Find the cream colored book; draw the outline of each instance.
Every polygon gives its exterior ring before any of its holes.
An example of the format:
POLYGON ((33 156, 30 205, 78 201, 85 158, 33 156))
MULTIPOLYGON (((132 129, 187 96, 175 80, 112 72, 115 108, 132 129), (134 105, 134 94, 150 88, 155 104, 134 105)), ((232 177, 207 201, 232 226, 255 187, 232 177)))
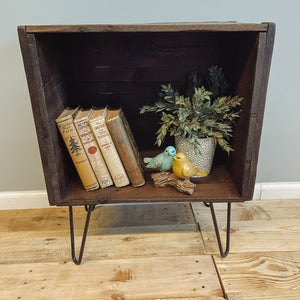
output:
POLYGON ((92 130, 100 148, 104 158, 113 180, 115 185, 118 187, 122 187, 128 185, 130 182, 127 175, 121 160, 116 149, 105 122, 106 117, 107 113, 107 108, 103 109, 95 109, 92 114, 89 120, 89 123, 92 130))
POLYGON ((95 138, 93 133, 89 125, 88 121, 93 111, 92 109, 81 109, 78 113, 74 120, 75 126, 84 148, 91 165, 101 188, 105 188, 114 185, 107 167, 95 138))
POLYGON ((84 187, 86 191, 91 191, 99 188, 99 184, 85 152, 82 144, 75 127, 73 121, 79 110, 78 108, 74 109, 66 108, 58 117, 56 120, 56 123, 70 155, 84 187))

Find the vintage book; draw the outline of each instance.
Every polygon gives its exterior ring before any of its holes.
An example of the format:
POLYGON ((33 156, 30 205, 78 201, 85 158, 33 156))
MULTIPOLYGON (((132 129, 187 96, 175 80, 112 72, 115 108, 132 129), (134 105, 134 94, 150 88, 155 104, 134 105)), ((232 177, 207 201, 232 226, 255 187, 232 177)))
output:
POLYGON ((81 109, 78 113, 74 120, 74 123, 77 131, 82 143, 94 172, 99 183, 101 188, 105 188, 109 186, 114 185, 107 167, 95 138, 93 133, 89 125, 88 121, 94 109, 81 109))
POLYGON ((124 114, 120 108, 116 110, 108 110, 107 118, 106 119, 106 123, 116 148, 125 168, 127 174, 133 186, 136 187, 142 186, 146 183, 143 174, 143 170, 141 166, 141 158, 135 141, 130 127, 124 114))
POLYGON ((121 160, 116 149, 105 122, 106 117, 107 113, 107 109, 105 108, 103 109, 94 109, 92 114, 89 120, 89 123, 96 139, 100 148, 114 183, 118 187, 122 187, 128 185, 130 182, 127 175, 121 160))
POLYGON ((73 121, 79 110, 79 108, 74 109, 66 108, 58 117, 56 120, 56 123, 59 130, 67 148, 74 164, 79 175, 85 190, 90 191, 95 190, 99 188, 99 184, 85 152, 80 139, 75 128, 73 121))

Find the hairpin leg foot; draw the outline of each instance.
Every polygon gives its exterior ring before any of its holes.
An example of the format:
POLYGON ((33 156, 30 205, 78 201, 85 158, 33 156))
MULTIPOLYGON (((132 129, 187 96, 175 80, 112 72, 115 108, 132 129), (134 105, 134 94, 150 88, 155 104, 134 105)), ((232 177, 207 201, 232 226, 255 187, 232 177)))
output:
POLYGON ((87 212, 86 220, 83 234, 82 239, 79 255, 78 259, 76 258, 75 249, 74 227, 73 216, 73 207, 69 205, 69 216, 70 226, 71 246, 72 258, 75 264, 77 265, 81 264, 82 259, 86 240, 91 214, 91 212, 95 209, 95 205, 87 205, 89 206, 85 206, 85 208, 87 212))
POLYGON ((223 249, 219 231, 218 225, 216 217, 214 208, 213 203, 209 203, 209 205, 212 217, 216 235, 220 254, 222 257, 226 257, 229 253, 230 243, 230 229, 231 209, 231 202, 228 202, 227 205, 227 222, 226 241, 226 248, 224 253, 223 249))

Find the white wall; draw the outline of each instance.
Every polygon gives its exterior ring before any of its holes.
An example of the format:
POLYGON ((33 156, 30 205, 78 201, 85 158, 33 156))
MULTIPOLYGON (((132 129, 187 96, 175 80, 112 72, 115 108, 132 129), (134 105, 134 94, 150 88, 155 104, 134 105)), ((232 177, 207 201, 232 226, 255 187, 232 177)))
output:
POLYGON ((159 0, 146 1, 130 0, 118 1, 112 0, 84 1, 54 0, 50 1, 32 0, 20 1, 14 0, 6 1, 2 0, 0 16, 0 101, 1 142, 0 153, 1 161, 0 184, 0 191, 37 190, 43 190, 45 187, 26 82, 17 35, 17 25, 50 24, 85 24, 108 23, 130 23, 200 21, 224 21, 255 22, 274 21, 277 26, 275 45, 271 70, 258 168, 257 182, 286 181, 300 181, 300 161, 299 157, 300 141, 300 124, 299 77, 300 63, 299 59, 300 47, 299 31, 300 27, 299 13, 300 9, 300 2, 296 0, 274 1, 260 0, 245 1, 237 0, 183 1, 159 0))

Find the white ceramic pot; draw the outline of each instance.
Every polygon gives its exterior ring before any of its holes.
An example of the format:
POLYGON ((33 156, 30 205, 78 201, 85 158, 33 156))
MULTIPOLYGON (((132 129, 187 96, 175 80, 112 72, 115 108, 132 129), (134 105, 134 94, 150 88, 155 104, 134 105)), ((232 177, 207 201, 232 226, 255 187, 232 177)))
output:
MULTIPOLYGON (((210 173, 214 157, 216 146, 216 140, 212 137, 208 138, 204 138, 198 139, 199 145, 198 147, 202 155, 196 154, 194 149, 189 143, 187 139, 180 137, 175 137, 175 145, 177 153, 181 152, 185 154, 189 161, 201 171, 205 171, 208 175, 210 173)), ((197 175, 192 178, 202 177, 197 175)))

